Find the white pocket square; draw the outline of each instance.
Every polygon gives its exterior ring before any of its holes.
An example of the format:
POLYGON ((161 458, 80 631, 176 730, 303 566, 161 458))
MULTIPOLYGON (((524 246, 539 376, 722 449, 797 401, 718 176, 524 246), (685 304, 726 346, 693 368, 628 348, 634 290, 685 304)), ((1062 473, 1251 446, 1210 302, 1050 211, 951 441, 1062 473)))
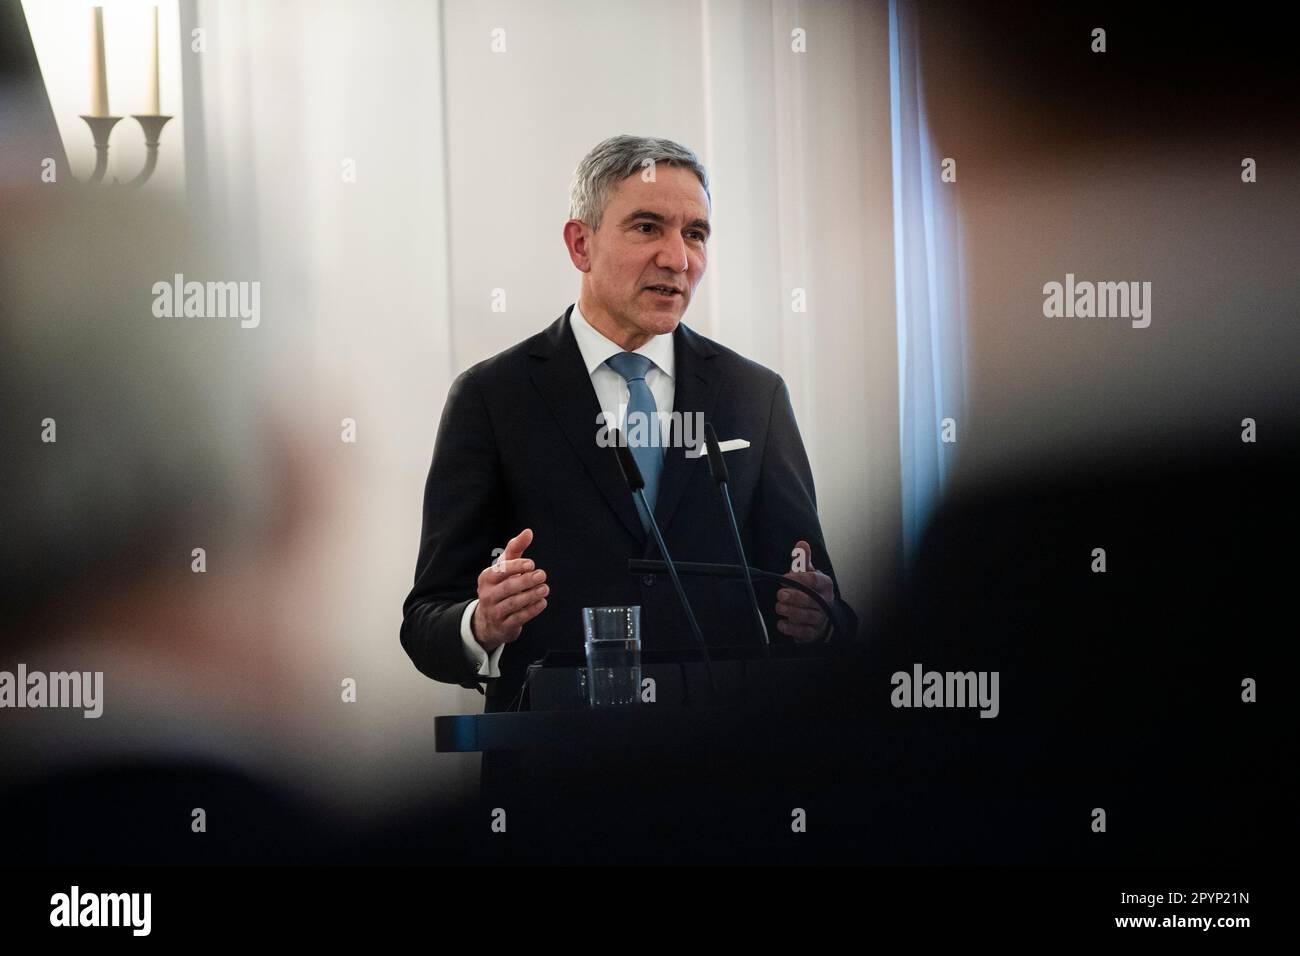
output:
MULTIPOLYGON (((719 441, 719 450, 724 453, 750 447, 750 442, 744 439, 732 439, 719 441)), ((695 450, 687 449, 686 454, 686 458, 696 458, 701 457, 707 454, 707 442, 701 441, 695 450)))

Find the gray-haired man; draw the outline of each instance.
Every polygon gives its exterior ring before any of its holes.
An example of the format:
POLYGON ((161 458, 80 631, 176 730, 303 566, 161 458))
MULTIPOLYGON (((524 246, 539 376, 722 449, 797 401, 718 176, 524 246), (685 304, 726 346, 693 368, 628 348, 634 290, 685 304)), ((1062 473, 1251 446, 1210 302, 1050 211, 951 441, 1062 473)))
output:
MULTIPOLYGON (((571 209, 562 234, 571 259, 582 275, 579 298, 547 329, 462 373, 451 387, 440 426, 425 495, 423 530, 414 586, 404 605, 402 644, 420 671, 437 680, 473 687, 487 681, 488 711, 505 709, 523 681, 526 666, 552 648, 581 649, 580 609, 592 605, 639 604, 645 647, 692 646, 691 632, 669 586, 627 574, 627 558, 658 556, 610 448, 603 447, 601 421, 625 429, 646 474, 648 497, 675 560, 733 562, 730 536, 704 461, 682 439, 700 419, 712 422, 721 441, 744 439, 727 455, 736 514, 750 563, 768 570, 785 570, 800 549, 808 568, 790 574, 839 606, 855 629, 857 619, 839 597, 817 514, 813 478, 781 376, 690 330, 682 321, 706 268, 711 206, 707 173, 693 152, 668 140, 618 135, 599 144, 579 163, 571 187, 571 209)), ((709 581, 687 584, 694 610, 710 644, 747 641, 743 584, 709 581)), ((820 635, 825 616, 807 595, 785 587, 760 598, 773 641, 809 641, 820 635)))

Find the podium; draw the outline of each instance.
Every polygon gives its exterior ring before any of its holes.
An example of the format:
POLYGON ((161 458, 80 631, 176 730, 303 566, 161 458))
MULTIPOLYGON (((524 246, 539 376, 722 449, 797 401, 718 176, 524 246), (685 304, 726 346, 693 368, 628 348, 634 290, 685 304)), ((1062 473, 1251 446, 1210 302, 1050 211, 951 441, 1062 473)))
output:
POLYGON ((1227 860, 1251 843, 1234 835, 1209 848, 1192 819, 1172 813, 1163 788, 1204 787, 1204 763, 1166 744, 1154 752, 1145 739, 1126 747, 1087 718, 1076 727, 1007 714, 985 721, 974 711, 895 709, 890 704, 890 668, 873 662, 861 646, 773 649, 770 660, 755 648, 710 650, 719 696, 712 699, 702 661, 695 652, 643 656, 643 675, 655 681, 656 701, 619 708, 591 709, 581 702, 577 655, 551 655, 529 674, 528 710, 435 718, 438 751, 483 753, 481 798, 471 817, 476 858, 488 862, 565 863, 1114 864, 1193 862, 1212 850, 1227 860), (1086 821, 1092 806, 1117 807, 1143 824, 1112 840, 1098 840, 1086 821))
MULTIPOLYGON (((807 645, 782 648, 717 648, 709 650, 719 695, 713 698, 702 659, 694 651, 643 653, 642 674, 654 682, 655 701, 622 707, 591 709, 580 696, 585 668, 577 654, 551 654, 529 672, 523 711, 436 717, 437 751, 484 754, 478 817, 485 833, 477 845, 484 860, 510 862, 664 863, 811 862, 846 863, 908 861, 926 858, 912 841, 917 830, 932 832, 931 821, 915 813, 930 789, 930 764, 951 773, 955 762, 967 761, 971 780, 988 773, 989 727, 955 728, 947 721, 928 735, 900 725, 884 693, 868 693, 866 681, 888 685, 870 674, 863 646, 807 645)), ((960 846, 949 840, 936 852, 947 853, 960 846)))
POLYGON ((696 650, 642 652, 643 702, 621 707, 591 708, 586 701, 586 664, 581 653, 553 651, 529 670, 521 711, 436 717, 436 745, 438 752, 483 752, 480 807, 484 815, 505 814, 505 832, 485 844, 502 858, 529 861, 665 862, 676 859, 732 861, 742 845, 769 849, 798 835, 790 830, 792 810, 815 799, 813 782, 835 776, 843 736, 854 723, 858 698, 851 693, 864 658, 861 646, 808 645, 769 650, 754 646, 709 649, 718 694, 713 696, 704 662, 696 650))

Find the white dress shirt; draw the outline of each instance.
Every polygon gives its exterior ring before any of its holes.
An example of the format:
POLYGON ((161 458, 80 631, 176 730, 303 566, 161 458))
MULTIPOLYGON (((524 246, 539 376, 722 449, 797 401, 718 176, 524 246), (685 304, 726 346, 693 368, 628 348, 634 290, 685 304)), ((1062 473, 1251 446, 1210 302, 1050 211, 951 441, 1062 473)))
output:
MULTIPOLYGON (((609 423, 616 423, 620 431, 624 428, 629 392, 627 382, 606 363, 606 359, 624 350, 592 326, 575 303, 572 311, 570 324, 589 375, 601 410, 609 423)), ((646 383, 654 397, 657 411, 664 414, 672 413, 675 393, 675 360, 672 334, 660 334, 634 351, 652 360, 653 365, 646 374, 646 383)), ((461 621, 461 636, 470 663, 476 666, 479 677, 499 677, 498 661, 505 645, 499 645, 489 654, 474 638, 471 622, 479 601, 475 598, 468 604, 461 621)), ((594 442, 600 423, 594 420, 590 423, 594 442)))

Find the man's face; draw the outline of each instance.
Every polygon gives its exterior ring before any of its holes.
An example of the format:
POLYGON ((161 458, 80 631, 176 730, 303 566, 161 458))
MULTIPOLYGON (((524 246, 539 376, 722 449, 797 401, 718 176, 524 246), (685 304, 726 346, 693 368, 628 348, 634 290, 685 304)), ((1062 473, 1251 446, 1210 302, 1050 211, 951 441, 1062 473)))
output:
POLYGON ((607 319, 626 348, 636 348, 655 335, 673 332, 686 311, 706 268, 709 208, 709 200, 698 178, 688 169, 659 164, 655 169, 655 181, 645 182, 639 172, 621 182, 606 208, 598 231, 588 233, 583 250, 588 258, 585 285, 589 292, 593 314, 587 317, 596 325, 607 319), (651 288, 656 286, 674 290, 667 295, 651 288))

